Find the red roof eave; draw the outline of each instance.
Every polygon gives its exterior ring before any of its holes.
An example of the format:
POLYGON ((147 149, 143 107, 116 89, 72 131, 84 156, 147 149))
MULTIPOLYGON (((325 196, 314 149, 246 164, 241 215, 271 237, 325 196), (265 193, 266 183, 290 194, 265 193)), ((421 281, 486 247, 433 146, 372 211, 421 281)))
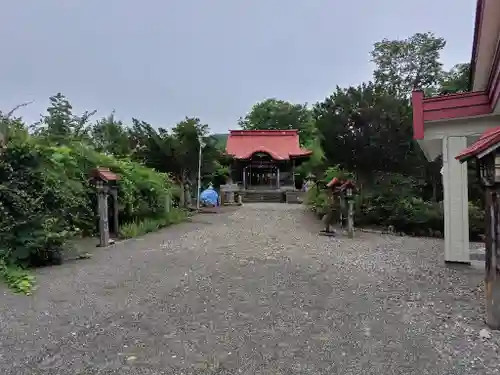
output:
POLYGON ((500 127, 496 127, 488 130, 482 134, 479 140, 478 140, 470 146, 462 151, 459 155, 455 158, 461 162, 464 162, 478 156, 492 147, 500 143, 500 127))
POLYGON ((293 130, 231 130, 228 139, 226 147, 226 152, 231 155, 236 159, 244 160, 251 158, 253 154, 261 152, 269 154, 274 160, 287 160, 309 156, 312 152, 306 149, 301 148, 299 144, 299 137, 298 130, 293 130))
POLYGON ((488 92, 484 91, 453 94, 424 98, 424 93, 419 90, 415 90, 412 94, 413 120, 413 129, 414 139, 418 140, 424 138, 424 123, 426 122, 458 118, 470 117, 491 114, 492 108, 488 92))

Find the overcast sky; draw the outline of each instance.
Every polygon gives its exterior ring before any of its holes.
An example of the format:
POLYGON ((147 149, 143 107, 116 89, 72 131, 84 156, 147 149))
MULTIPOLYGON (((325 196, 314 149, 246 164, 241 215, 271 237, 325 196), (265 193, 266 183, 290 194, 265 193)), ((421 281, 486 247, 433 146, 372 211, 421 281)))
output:
POLYGON ((441 58, 446 66, 470 60, 476 0, 205 0, 16 0, 0 0, 0 44, 2 53, 0 59, 0 109, 7 110, 22 102, 34 100, 33 104, 19 112, 29 121, 36 120, 47 106, 49 96, 58 92, 65 94, 78 112, 96 109, 102 117, 115 109, 118 117, 127 120, 134 116, 156 126, 169 127, 187 116, 198 116, 216 132, 223 132, 235 127, 238 117, 244 115, 255 102, 272 97, 298 102, 314 103, 328 95, 337 86, 354 85, 371 78, 372 68, 369 55, 373 43, 384 38, 404 38, 418 32, 432 31, 449 42, 441 58))

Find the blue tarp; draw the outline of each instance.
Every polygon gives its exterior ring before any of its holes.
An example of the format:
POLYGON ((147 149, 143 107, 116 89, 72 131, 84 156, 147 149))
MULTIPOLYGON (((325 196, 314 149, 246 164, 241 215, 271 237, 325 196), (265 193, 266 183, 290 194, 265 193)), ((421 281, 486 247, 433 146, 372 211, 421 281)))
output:
POLYGON ((218 204, 218 200, 219 196, 217 192, 214 190, 212 186, 201 192, 200 197, 200 202, 204 204, 209 205, 217 206, 218 204))

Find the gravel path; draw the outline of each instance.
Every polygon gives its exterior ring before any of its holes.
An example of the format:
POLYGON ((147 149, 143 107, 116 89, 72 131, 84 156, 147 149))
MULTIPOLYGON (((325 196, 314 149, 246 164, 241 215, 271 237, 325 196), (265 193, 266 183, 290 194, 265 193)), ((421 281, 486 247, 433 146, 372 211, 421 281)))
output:
POLYGON ((355 240, 321 237, 316 234, 320 224, 302 211, 301 205, 253 204, 221 215, 198 215, 192 223, 184 224, 98 252, 90 259, 39 270, 40 287, 32 297, 16 296, 2 289, 0 308, 0 375, 59 374, 370 374, 500 374, 499 356, 500 334, 494 333, 487 339, 480 338, 479 331, 483 329, 480 286, 483 271, 476 268, 451 269, 443 266, 442 241, 359 233, 355 240))

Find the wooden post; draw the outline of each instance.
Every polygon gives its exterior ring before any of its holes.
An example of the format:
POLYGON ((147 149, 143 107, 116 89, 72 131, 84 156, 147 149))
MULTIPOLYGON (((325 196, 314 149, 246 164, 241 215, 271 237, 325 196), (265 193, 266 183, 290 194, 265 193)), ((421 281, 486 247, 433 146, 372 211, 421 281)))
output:
POLYGON ((171 196, 169 193, 166 197, 166 202, 165 204, 166 208, 166 212, 169 213, 170 213, 171 209, 172 201, 171 196))
POLYGON ((348 203, 348 213, 347 222, 348 238, 353 238, 354 236, 354 229, 353 210, 353 205, 355 203, 351 200, 349 200, 348 203))
POLYGON ((115 236, 118 236, 119 232, 119 219, 118 214, 119 216, 118 197, 118 192, 116 186, 110 189, 113 200, 113 227, 115 232, 115 236))
POLYGON ((343 229, 344 227, 344 219, 343 215, 344 203, 344 199, 342 195, 339 195, 339 209, 340 213, 339 218, 340 216, 340 228, 343 229))
POLYGON ((108 204, 107 200, 108 194, 108 187, 103 185, 102 189, 98 190, 97 195, 98 193, 98 201, 99 223, 99 230, 100 238, 99 247, 105 247, 109 245, 110 236, 109 236, 108 213, 108 204))
POLYGON ((293 191, 297 190, 296 189, 295 180, 295 159, 292 159, 292 177, 293 191))
POLYGON ((491 329, 498 330, 500 329, 500 248, 499 227, 500 223, 499 194, 494 187, 486 189, 486 239, 485 280, 486 308, 486 323, 491 329))

